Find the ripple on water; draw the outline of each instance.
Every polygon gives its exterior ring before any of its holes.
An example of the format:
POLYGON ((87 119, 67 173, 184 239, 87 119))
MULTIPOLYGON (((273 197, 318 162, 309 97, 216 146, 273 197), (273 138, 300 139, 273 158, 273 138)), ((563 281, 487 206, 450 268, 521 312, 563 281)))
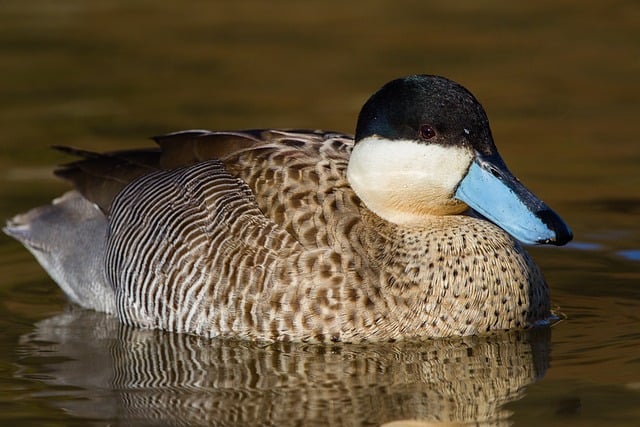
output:
POLYGON ((628 260, 635 261, 640 261, 640 249, 629 249, 631 250, 626 250, 618 251, 617 254, 622 257, 628 260))

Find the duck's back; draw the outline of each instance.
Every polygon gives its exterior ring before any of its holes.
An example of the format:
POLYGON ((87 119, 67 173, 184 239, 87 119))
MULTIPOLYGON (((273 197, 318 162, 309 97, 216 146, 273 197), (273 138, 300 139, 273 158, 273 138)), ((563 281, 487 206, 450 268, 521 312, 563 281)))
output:
POLYGON ((354 254, 346 241, 358 222, 358 200, 346 183, 345 171, 349 145, 344 137, 325 134, 271 133, 265 138, 267 142, 231 153, 218 160, 206 160, 174 169, 156 171, 137 179, 116 196, 112 206, 105 266, 108 281, 116 289, 118 312, 124 321, 133 325, 213 336, 238 336, 250 338, 273 339, 285 337, 304 339, 332 329, 339 334, 339 319, 312 318, 307 310, 321 311, 316 293, 329 295, 344 291, 345 270, 353 271, 354 254))

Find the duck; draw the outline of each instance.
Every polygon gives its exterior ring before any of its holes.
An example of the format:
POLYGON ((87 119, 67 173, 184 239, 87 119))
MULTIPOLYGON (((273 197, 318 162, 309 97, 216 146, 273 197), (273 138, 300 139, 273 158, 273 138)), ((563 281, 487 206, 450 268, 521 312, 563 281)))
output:
POLYGON ((478 100, 463 86, 442 76, 419 74, 388 81, 366 101, 358 116, 354 135, 319 130, 257 129, 238 131, 187 130, 154 137, 157 147, 100 153, 62 146, 55 148, 80 158, 57 169, 54 174, 72 183, 74 187, 48 204, 11 218, 3 229, 31 252, 73 304, 116 316, 125 325, 223 339, 310 342, 376 342, 487 334, 492 331, 531 328, 553 320, 549 289, 542 273, 524 247, 530 244, 565 245, 573 234, 562 218, 529 190, 510 172, 494 144, 487 114, 478 100))

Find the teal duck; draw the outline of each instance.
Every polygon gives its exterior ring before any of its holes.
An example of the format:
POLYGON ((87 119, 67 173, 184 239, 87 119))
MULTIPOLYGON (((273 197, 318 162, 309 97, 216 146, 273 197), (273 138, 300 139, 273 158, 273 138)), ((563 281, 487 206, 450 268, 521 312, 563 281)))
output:
POLYGON ((521 243, 565 245, 573 236, 564 221, 511 174, 494 145, 486 113, 474 96, 461 85, 440 76, 415 75, 388 82, 364 104, 357 121, 355 137, 333 132, 299 130, 183 131, 154 138, 159 148, 101 153, 58 147, 82 158, 57 170, 55 174, 74 183, 74 188, 51 203, 10 219, 4 230, 31 251, 72 302, 86 308, 111 313, 128 325, 206 336, 271 341, 379 341, 481 334, 489 331, 532 327, 552 318, 548 285, 521 243))

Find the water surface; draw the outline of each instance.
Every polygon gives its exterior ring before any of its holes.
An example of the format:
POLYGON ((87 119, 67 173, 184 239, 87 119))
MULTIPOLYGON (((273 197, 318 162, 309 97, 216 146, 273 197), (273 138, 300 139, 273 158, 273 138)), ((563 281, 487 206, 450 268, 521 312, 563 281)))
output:
POLYGON ((237 129, 259 127, 320 128, 351 132, 360 106, 373 91, 391 78, 414 73, 435 73, 450 77, 470 88, 487 108, 497 146, 513 172, 565 218, 575 231, 575 242, 564 248, 530 248, 550 284, 554 304, 567 318, 551 328, 471 338, 370 346, 333 346, 270 345, 206 340, 158 332, 130 330, 105 316, 72 308, 31 256, 8 237, 0 235, 0 423, 19 426, 118 425, 378 425, 400 419, 490 425, 636 426, 640 417, 640 147, 637 126, 640 107, 640 8, 634 0, 508 2, 442 1, 299 2, 99 1, 4 0, 0 6, 0 213, 1 219, 48 201, 67 187, 50 176, 53 166, 68 159, 47 148, 55 143, 107 151, 149 144, 148 136, 186 128, 237 129))

